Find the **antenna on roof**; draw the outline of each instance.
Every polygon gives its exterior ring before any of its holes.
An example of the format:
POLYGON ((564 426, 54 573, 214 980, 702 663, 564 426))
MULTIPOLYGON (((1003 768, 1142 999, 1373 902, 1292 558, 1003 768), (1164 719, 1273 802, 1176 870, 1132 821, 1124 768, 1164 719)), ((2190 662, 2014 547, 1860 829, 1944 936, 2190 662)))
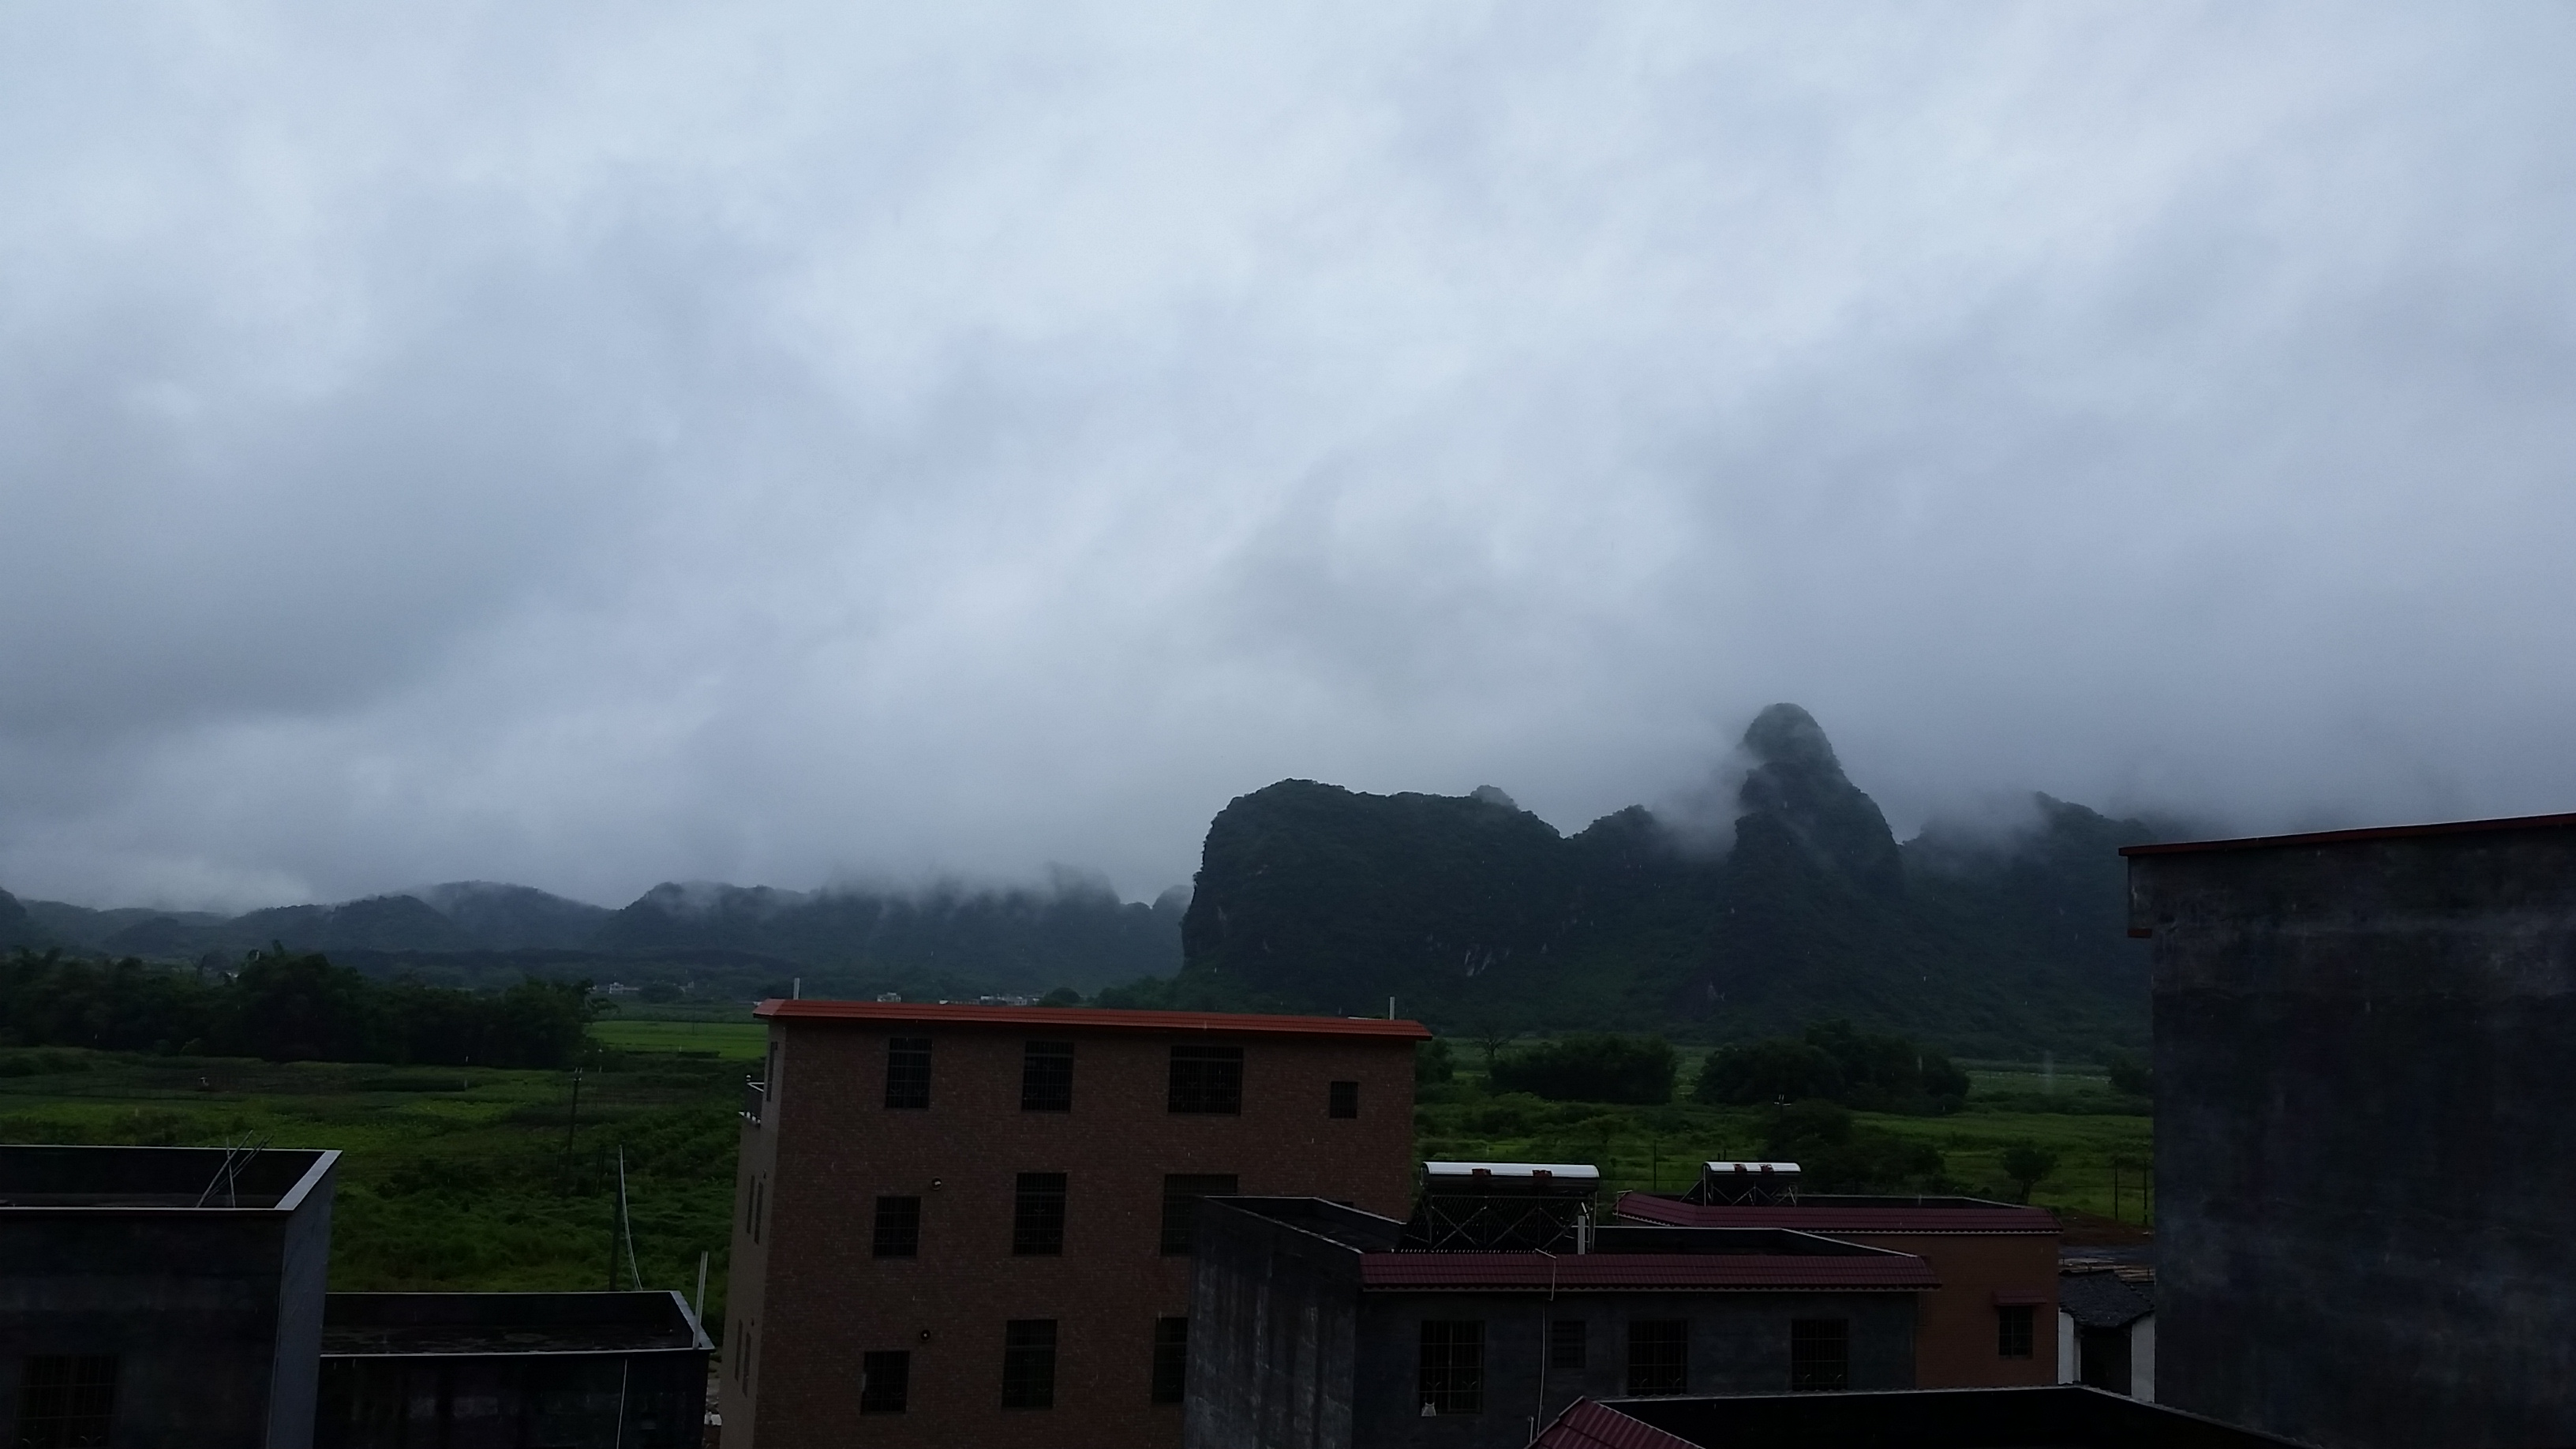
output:
MULTIPOLYGON (((617 1206, 620 1229, 623 1237, 631 1282, 636 1289, 642 1289, 642 1281, 636 1263, 631 1231, 631 1220, 624 1168, 622 1142, 617 1148, 618 1176, 618 1191, 617 1206)), ((612 1259, 612 1290, 614 1288, 612 1259)))
POLYGON ((194 1205, 203 1208, 219 1184, 225 1188, 228 1207, 238 1207, 237 1183, 239 1174, 257 1154, 267 1146, 267 1138, 253 1140, 246 1134, 240 1144, 226 1144, 224 1159, 194 1205))

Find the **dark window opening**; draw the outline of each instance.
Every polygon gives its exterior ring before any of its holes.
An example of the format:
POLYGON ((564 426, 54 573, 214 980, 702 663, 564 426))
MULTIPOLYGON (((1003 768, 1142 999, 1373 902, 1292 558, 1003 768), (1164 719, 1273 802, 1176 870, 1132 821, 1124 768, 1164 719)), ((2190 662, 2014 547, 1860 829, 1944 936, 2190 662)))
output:
POLYGON ((1023 1173, 1017 1175, 1013 1222, 1012 1251, 1014 1255, 1060 1255, 1063 1251, 1067 1193, 1067 1175, 1063 1173, 1023 1173))
POLYGON ((1069 1112, 1072 1104, 1073 1063, 1074 1044, 1067 1042, 1030 1042, 1025 1045, 1021 1109, 1030 1112, 1069 1112))
POLYGON ((1794 1320, 1791 1327, 1791 1390, 1796 1392, 1841 1390, 1848 1388, 1849 1329, 1847 1320, 1794 1320))
POLYGON ((1239 1115, 1241 1110, 1243 1050, 1236 1046, 1175 1046, 1171 1051, 1168 1109, 1171 1113, 1239 1115))
POLYGON ((2078 1328, 2078 1381, 2088 1386, 2123 1395, 2130 1394, 2132 1360, 2128 1329, 2078 1328))
POLYGON ((1164 1255, 1189 1255, 1192 1250, 1199 1199, 1210 1196, 1232 1196, 1238 1191, 1238 1178, 1230 1174, 1174 1174, 1164 1178, 1162 1221, 1159 1251, 1164 1255))
POLYGON ((1006 1323, 1002 1394, 1002 1407, 1009 1409, 1043 1409, 1052 1408, 1057 1346, 1057 1320, 1011 1320, 1006 1323))
POLYGON ((1425 1320, 1420 1327, 1419 1381, 1423 1413, 1431 1415, 1469 1415, 1482 1413, 1483 1322, 1425 1320))
POLYGON ((908 1403, 909 1351, 876 1351, 864 1353, 862 1359, 862 1389, 859 1410, 862 1414, 902 1413, 906 1411, 908 1403))
POLYGON ((2006 1358, 2026 1359, 2033 1357, 2035 1334, 2033 1306, 2002 1306, 1998 1310, 1998 1356, 2006 1358))
POLYGON ((1188 1320, 1184 1317, 1160 1317, 1155 1321, 1152 1364, 1151 1401, 1157 1404, 1179 1404, 1185 1398, 1187 1355, 1188 1320))
POLYGON ((927 1109, 930 1105, 931 1069, 931 1040, 925 1037, 897 1037, 889 1039, 885 1104, 888 1109, 927 1109))
POLYGON ((82 1449, 109 1444, 118 1375, 118 1360, 114 1355, 30 1357, 23 1362, 16 1444, 29 1449, 82 1449))
POLYGON ((1640 1320, 1628 1324, 1626 1391, 1632 1395, 1683 1394, 1688 1390, 1688 1323, 1684 1320, 1640 1320))
POLYGON ((763 1209, 765 1205, 764 1179, 756 1175, 752 1179, 747 1215, 747 1229, 754 1244, 762 1242, 762 1229, 763 1209))
POLYGON ((1355 1081, 1332 1081, 1328 1088, 1328 1117, 1336 1119, 1356 1119, 1359 1115, 1359 1084, 1355 1081))
POLYGON ((1553 1370, 1581 1370, 1587 1367, 1588 1349, 1588 1326, 1585 1320, 1560 1320, 1551 1321, 1549 1329, 1548 1367, 1553 1370))
POLYGON ((918 1256, 921 1209, 921 1198, 917 1196, 880 1196, 876 1200, 872 1256, 883 1258, 908 1258, 918 1256))

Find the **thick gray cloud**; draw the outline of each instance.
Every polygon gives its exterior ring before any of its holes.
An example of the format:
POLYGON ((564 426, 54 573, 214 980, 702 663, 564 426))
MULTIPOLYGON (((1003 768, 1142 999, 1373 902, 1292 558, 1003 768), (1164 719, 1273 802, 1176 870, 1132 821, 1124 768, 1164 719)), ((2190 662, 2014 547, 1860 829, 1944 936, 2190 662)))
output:
POLYGON ((1455 792, 1491 781, 1559 824, 1692 790, 1762 703, 1805 702, 1901 828, 2023 788, 2255 828, 2576 806, 2568 555, 2576 508, 2576 15, 2564 7, 2048 4, 1848 7, 1305 7, 1291 14, 1109 6, 13 6, 0 22, 0 884, 83 900, 251 904, 482 875, 617 901, 662 878, 1035 877, 1053 860, 1099 866, 1132 895, 1185 878, 1206 818, 1232 795, 1286 775, 1455 792))

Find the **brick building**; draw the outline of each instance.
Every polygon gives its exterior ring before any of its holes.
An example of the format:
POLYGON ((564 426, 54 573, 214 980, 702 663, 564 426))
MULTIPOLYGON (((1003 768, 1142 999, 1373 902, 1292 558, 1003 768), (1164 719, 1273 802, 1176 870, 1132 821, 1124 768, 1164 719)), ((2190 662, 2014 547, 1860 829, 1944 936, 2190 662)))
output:
POLYGON ((770 1024, 766 1077, 747 1092, 720 1401, 725 1449, 821 1444, 1164 1447, 1179 1443, 1191 1296, 1191 1236, 1202 1196, 1312 1194, 1401 1218, 1412 1196, 1413 1045, 1429 1034, 1413 1021, 859 1002, 769 1001, 755 1013, 770 1024))
MULTIPOLYGON (((1722 1170, 1739 1164, 1712 1164, 1699 1189, 1687 1197, 1624 1192, 1613 1209, 1616 1221, 1677 1226, 1791 1229, 1916 1255, 1932 1266, 1941 1286, 1920 1296, 1913 1388, 2046 1386, 2057 1379, 2059 1228, 2046 1209, 1957 1197, 1892 1197, 1728 1192, 1722 1170)), ((1774 1164, 1792 1174, 1795 1164, 1774 1164)))

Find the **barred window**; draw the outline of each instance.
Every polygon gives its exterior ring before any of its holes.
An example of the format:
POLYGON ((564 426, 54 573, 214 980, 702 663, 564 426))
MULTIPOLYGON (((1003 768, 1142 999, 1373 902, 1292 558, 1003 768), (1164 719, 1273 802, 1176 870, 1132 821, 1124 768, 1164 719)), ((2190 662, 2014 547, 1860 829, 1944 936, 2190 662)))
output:
POLYGON ((1171 1113, 1239 1115, 1241 1110, 1243 1050, 1240 1046, 1176 1046, 1171 1049, 1168 1108, 1171 1113))
POLYGON ((1356 1119, 1359 1115, 1359 1083, 1355 1081, 1332 1081, 1328 1087, 1328 1117, 1338 1119, 1356 1119))
POLYGON ((1173 1174, 1164 1178, 1162 1222, 1159 1251, 1164 1255, 1188 1255, 1193 1252, 1194 1228, 1200 1199, 1209 1196, 1232 1196, 1238 1191, 1238 1177, 1230 1174, 1173 1174))
POLYGON ((34 1449, 84 1449, 108 1444, 112 1424, 119 1363, 114 1355, 29 1357, 23 1362, 16 1443, 34 1449))
POLYGON ((881 1196, 876 1199, 872 1256, 883 1258, 905 1258, 918 1256, 921 1209, 921 1198, 917 1196, 881 1196))
POLYGON ((909 1351, 874 1351, 862 1355, 862 1389, 859 1410, 862 1414, 901 1413, 906 1411, 908 1403, 909 1351))
POLYGON ((2034 1308, 2027 1305, 2002 1306, 1998 1310, 1998 1356, 2006 1358, 2026 1359, 2034 1356, 2034 1308))
POLYGON ((1791 1390, 1800 1392, 1841 1390, 1848 1387, 1849 1335, 1847 1319, 1800 1319, 1791 1324, 1791 1390))
POLYGON ((931 1040, 926 1037, 897 1037, 889 1039, 885 1104, 888 1109, 927 1109, 930 1105, 931 1071, 931 1040))
POLYGON ((1188 1322, 1187 1317, 1160 1317, 1155 1320, 1152 1365, 1151 1402, 1158 1404, 1178 1404, 1184 1400, 1186 1385, 1188 1322))
POLYGON ((1483 1322, 1426 1320, 1420 1324, 1420 1396, 1425 1414, 1433 1415, 1461 1415, 1482 1413, 1483 1322))
POLYGON ((1060 1255, 1063 1250, 1067 1194, 1067 1175, 1063 1173, 1022 1173, 1017 1175, 1013 1221, 1012 1251, 1014 1255, 1060 1255))
POLYGON ((1588 1324, 1582 1319, 1560 1319, 1550 1322, 1549 1329, 1548 1367, 1553 1370, 1581 1370, 1587 1367, 1588 1349, 1588 1324))
POLYGON ((1686 1320, 1637 1320, 1628 1324, 1626 1391, 1631 1395, 1683 1394, 1688 1391, 1688 1324, 1686 1320))
POLYGON ((1043 1409, 1052 1408, 1058 1332, 1057 1320, 1009 1320, 1006 1325, 1001 1406, 1007 1409, 1043 1409))
POLYGON ((1021 1109, 1027 1112, 1069 1112, 1071 1108, 1074 1048, 1071 1042, 1030 1042, 1025 1044, 1021 1109))

